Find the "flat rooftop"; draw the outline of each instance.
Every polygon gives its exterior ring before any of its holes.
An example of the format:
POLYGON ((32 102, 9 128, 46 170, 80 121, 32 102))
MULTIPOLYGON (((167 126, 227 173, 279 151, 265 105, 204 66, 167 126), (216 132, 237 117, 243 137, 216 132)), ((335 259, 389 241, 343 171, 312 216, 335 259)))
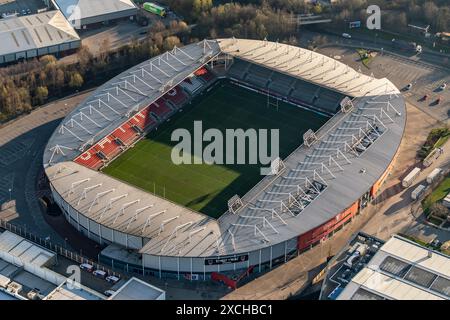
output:
POLYGON ((134 277, 130 279, 109 298, 109 300, 165 300, 165 291, 164 291, 141 280, 134 277))
POLYGON ((398 236, 394 236, 385 243, 341 291, 336 300, 365 300, 370 299, 405 300, 450 300, 450 257, 439 252, 424 247, 416 243, 398 236))
POLYGON ((80 41, 79 36, 60 11, 56 10, 36 14, 4 19, 0 19, 0 50, 0 55, 5 55, 29 50, 43 48, 76 41, 80 41))

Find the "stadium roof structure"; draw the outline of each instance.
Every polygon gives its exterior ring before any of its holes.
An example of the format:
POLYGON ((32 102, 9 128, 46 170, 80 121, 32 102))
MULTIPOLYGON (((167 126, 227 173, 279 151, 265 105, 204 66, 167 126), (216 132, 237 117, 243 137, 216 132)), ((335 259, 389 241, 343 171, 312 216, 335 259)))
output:
POLYGON ((381 247, 366 266, 347 285, 337 298, 339 300, 372 299, 407 300, 450 300, 450 257, 419 245, 411 241, 395 235, 381 247))
POLYGON ((61 44, 80 40, 79 36, 70 24, 65 18, 60 11, 55 10, 37 14, 10 18, 0 20, 0 55, 5 55, 18 52, 48 47, 61 44))
POLYGON ((328 221, 349 207, 381 177, 393 160, 401 141, 406 119, 405 102, 398 89, 387 79, 375 79, 321 54, 293 46, 260 40, 231 39, 206 40, 167 52, 140 64, 117 76, 100 87, 65 118, 51 137, 44 154, 44 165, 51 184, 68 203, 84 215, 104 226, 138 237, 150 239, 139 252, 154 255, 202 257, 245 253, 292 239, 328 221), (242 198, 243 206, 237 213, 227 212, 216 220, 178 205, 75 163, 71 161, 107 135, 137 112, 151 104, 199 68, 221 54, 242 59, 347 95, 352 108, 337 113, 315 134, 316 138, 312 144, 303 144, 284 160, 285 168, 280 174, 265 177, 242 198), (370 142, 367 148, 357 150, 356 146, 363 139, 370 142))
POLYGON ((111 14, 123 11, 137 10, 136 5, 130 0, 106 0, 108 1, 100 0, 52 0, 70 22, 76 15, 80 15, 75 18, 82 20, 89 18, 111 14), (80 11, 74 11, 73 8, 78 8, 80 11))

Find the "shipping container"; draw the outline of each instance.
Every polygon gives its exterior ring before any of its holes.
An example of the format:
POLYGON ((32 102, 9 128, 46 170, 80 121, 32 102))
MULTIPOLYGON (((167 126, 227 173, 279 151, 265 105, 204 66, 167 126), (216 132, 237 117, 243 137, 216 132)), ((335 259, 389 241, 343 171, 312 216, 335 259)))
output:
POLYGON ((425 191, 426 187, 425 185, 420 185, 416 187, 411 194, 411 198, 414 200, 417 200, 422 194, 425 191))
POLYGON ((434 182, 442 173, 442 169, 440 168, 436 168, 427 176, 426 180, 428 184, 430 184, 434 182))
POLYGON ((410 187, 419 174, 421 170, 420 168, 416 167, 403 179, 402 184, 402 186, 406 188, 410 187))

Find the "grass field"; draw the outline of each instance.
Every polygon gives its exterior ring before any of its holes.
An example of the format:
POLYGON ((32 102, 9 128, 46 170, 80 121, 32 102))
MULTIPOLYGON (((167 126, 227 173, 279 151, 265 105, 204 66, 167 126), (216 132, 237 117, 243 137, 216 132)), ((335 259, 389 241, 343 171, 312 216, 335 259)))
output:
POLYGON ((224 81, 217 87, 194 100, 189 106, 137 143, 135 147, 127 151, 103 170, 107 174, 182 205, 216 218, 227 210, 227 201, 235 194, 242 196, 262 178, 260 174, 260 165, 229 165, 187 164, 175 165, 171 160, 171 150, 178 142, 171 142, 171 134, 175 129, 185 128, 192 132, 194 121, 203 120, 203 132, 209 128, 216 128, 220 130, 241 128, 245 130, 250 128, 261 129, 280 129, 280 155, 283 159, 302 143, 302 134, 309 128, 317 130, 329 118, 280 101, 278 110, 274 106, 267 107, 267 97, 224 81))

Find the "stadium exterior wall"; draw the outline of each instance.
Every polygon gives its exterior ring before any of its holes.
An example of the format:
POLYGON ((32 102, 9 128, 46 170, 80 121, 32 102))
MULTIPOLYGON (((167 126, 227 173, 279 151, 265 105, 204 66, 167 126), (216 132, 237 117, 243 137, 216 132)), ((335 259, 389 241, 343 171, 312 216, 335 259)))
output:
MULTIPOLYGON (((351 206, 328 221, 313 229, 295 238, 277 244, 244 254, 221 256, 195 257, 151 255, 143 254, 142 259, 142 273, 150 272, 162 277, 168 276, 183 277, 197 275, 204 279, 208 278, 211 272, 222 272, 239 270, 255 266, 258 273, 281 262, 286 262, 291 257, 308 250, 329 238, 351 221, 361 210, 360 206, 361 200, 357 199, 351 206), (237 258, 244 255, 248 255, 246 261, 233 263, 221 263, 208 265, 206 261, 212 259, 223 261, 228 258, 237 258)), ((102 245, 107 245, 113 243, 121 245, 126 248, 140 250, 150 239, 133 236, 104 226, 88 218, 74 208, 50 185, 54 199, 63 211, 67 221, 80 232, 87 237, 102 245)), ((398 150, 387 169, 375 183, 369 188, 370 196, 374 197, 392 170, 398 155, 398 150)))

